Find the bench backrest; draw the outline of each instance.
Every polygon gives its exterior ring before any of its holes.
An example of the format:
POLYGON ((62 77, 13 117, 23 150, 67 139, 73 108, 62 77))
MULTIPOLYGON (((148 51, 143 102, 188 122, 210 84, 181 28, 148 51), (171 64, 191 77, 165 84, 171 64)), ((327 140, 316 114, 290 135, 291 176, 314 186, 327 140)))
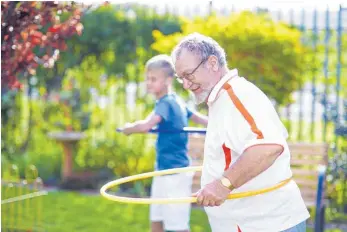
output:
MULTIPOLYGON (((317 188, 318 174, 318 169, 319 165, 323 165, 327 166, 328 160, 328 144, 322 143, 288 143, 291 154, 291 167, 293 174, 294 179, 299 186, 303 197, 306 204, 310 206, 315 204, 317 188)), ((193 160, 193 165, 196 166, 202 165, 203 154, 204 146, 204 136, 191 134, 189 138, 188 151, 193 160)), ((200 187, 200 180, 201 172, 196 172, 193 181, 193 192, 197 191, 200 187)))

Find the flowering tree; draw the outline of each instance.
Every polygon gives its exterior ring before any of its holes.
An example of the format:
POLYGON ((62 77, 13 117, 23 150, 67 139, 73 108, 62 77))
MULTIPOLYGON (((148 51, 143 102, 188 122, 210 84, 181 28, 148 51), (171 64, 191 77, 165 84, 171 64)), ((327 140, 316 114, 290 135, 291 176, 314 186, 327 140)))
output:
MULTIPOLYGON (((16 105, 15 97, 17 93, 21 89, 22 85, 19 79, 29 77, 36 74, 37 67, 52 68, 60 57, 60 52, 67 49, 66 40, 77 34, 81 35, 83 28, 81 21, 81 17, 84 12, 85 6, 69 2, 58 3, 53 1, 47 2, 1 1, 1 52, 2 56, 1 65, 1 81, 2 85, 1 98, 1 112, 2 118, 1 123, 3 129, 8 124, 12 115, 18 115, 20 109, 16 105)), ((27 129, 14 136, 18 144, 13 144, 18 146, 20 151, 24 151, 27 147, 31 136, 33 119, 32 118, 33 107, 31 101, 27 106, 29 110, 27 129)), ((1 151, 18 151, 8 146, 9 143, 2 143, 1 151)), ((2 129, 2 133, 10 140, 13 130, 2 129)), ((29 84, 29 94, 31 90, 31 86, 29 84)))
POLYGON ((1 65, 1 70, 2 74, 1 81, 3 86, 12 89, 16 89, 22 87, 17 78, 20 74, 26 76, 35 74, 36 68, 40 65, 46 68, 52 68, 59 57, 59 51, 67 49, 66 40, 76 34, 81 35, 84 26, 80 23, 82 11, 80 6, 69 2, 60 3, 51 1, 43 2, 1 1, 1 17, 2 21, 1 28, 1 52, 2 56, 1 65), (65 18, 65 21, 60 19, 65 18))

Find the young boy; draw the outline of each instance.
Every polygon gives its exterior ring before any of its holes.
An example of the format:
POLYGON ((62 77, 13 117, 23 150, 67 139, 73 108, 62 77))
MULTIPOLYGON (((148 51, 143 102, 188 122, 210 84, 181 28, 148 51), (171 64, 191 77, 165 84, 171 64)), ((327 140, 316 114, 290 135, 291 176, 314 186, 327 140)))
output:
MULTIPOLYGON (((172 90, 172 81, 175 73, 173 64, 170 57, 166 55, 159 55, 150 59, 146 64, 146 83, 148 92, 152 94, 156 97, 156 102, 154 110, 146 119, 126 124, 123 129, 123 133, 127 135, 134 133, 145 133, 157 125, 159 130, 177 130, 182 129, 188 125, 189 118, 196 123, 207 126, 207 117, 188 109, 185 104, 172 90)), ((186 167, 190 165, 190 160, 187 154, 188 133, 160 133, 159 131, 156 144, 156 162, 155 169, 158 170, 186 167)), ((189 232, 190 203, 186 204, 178 204, 174 205, 168 204, 154 204, 150 206, 150 216, 152 232, 174 231, 179 232, 189 232)), ((183 173, 170 175, 154 177, 151 190, 151 197, 156 198, 162 198, 185 197, 191 196, 192 178, 192 174, 183 173)))

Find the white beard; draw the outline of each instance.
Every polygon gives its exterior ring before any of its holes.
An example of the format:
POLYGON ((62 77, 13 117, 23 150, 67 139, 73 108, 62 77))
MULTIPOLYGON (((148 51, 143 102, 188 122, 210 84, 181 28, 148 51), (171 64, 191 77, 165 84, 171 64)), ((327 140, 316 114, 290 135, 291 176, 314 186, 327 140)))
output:
POLYGON ((210 91, 206 90, 204 90, 204 91, 198 94, 194 94, 195 98, 195 104, 199 105, 200 104, 206 101, 210 93, 210 91))

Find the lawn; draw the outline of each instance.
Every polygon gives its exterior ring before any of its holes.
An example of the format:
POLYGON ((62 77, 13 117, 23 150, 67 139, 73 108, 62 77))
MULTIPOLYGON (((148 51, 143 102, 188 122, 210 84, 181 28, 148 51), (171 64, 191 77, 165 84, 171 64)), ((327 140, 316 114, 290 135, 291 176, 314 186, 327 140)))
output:
MULTIPOLYGON (((107 200, 99 196, 91 195, 87 195, 71 192, 51 192, 43 197, 42 208, 42 219, 44 231, 51 232, 73 232, 77 231, 90 232, 122 232, 137 231, 135 232, 149 231, 149 211, 147 205, 139 205, 121 204, 107 200)), ((194 209, 192 213, 191 222, 191 230, 195 232, 210 232, 208 221, 204 212, 199 209, 194 209)), ((5 224, 20 224, 22 228, 28 228, 28 226, 36 215, 36 211, 29 212, 29 210, 20 210, 19 214, 25 218, 18 222, 11 218, 4 220, 3 216, 7 213, 5 207, 2 207, 2 226, 5 224)), ((20 205, 24 208, 32 208, 33 204, 27 205, 25 201, 20 205)), ((11 206, 18 209, 19 204, 11 206)))
MULTIPOLYGON (((90 232, 127 232, 131 231, 140 232, 149 232, 148 205, 136 205, 116 203, 105 199, 98 195, 89 195, 72 192, 51 192, 47 195, 42 197, 42 225, 43 231, 52 232, 73 232, 77 231, 90 232)), ((22 215, 21 220, 3 217, 9 213, 9 207, 2 207, 2 227, 6 224, 21 224, 20 228, 25 228, 25 231, 30 231, 27 226, 37 216, 35 211, 30 211, 36 203, 21 202, 22 209, 17 214, 22 215)), ((200 209, 193 209, 191 219, 191 232, 210 232, 208 221, 204 212, 200 209)), ((341 230, 325 230, 331 232, 338 232, 341 230)), ((19 202, 17 205, 11 205, 12 209, 19 206, 19 202)))

